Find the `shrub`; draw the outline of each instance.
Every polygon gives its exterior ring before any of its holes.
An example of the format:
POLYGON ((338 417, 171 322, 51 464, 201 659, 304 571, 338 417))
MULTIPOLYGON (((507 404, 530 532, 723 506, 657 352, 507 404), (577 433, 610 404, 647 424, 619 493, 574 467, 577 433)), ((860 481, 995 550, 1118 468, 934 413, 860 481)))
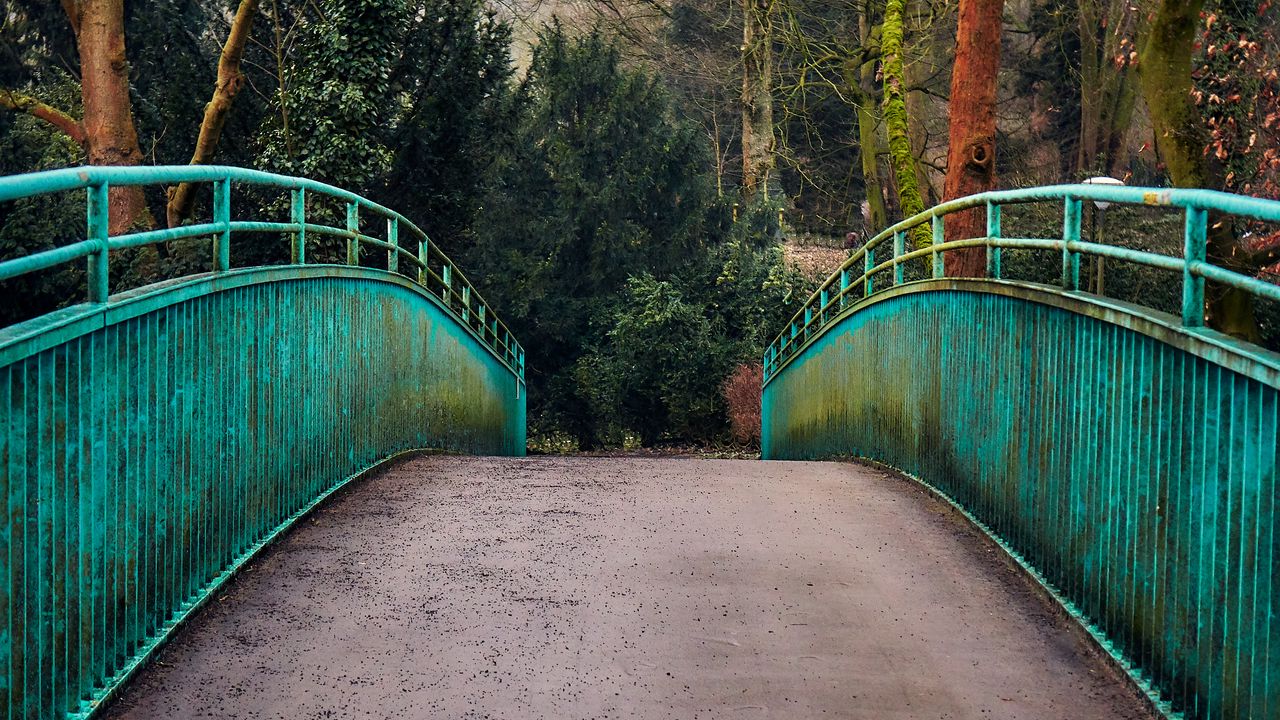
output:
POLYGON ((761 434, 762 367, 760 363, 743 363, 735 367, 725 379, 721 387, 732 438, 735 442, 745 445, 759 446, 761 434))

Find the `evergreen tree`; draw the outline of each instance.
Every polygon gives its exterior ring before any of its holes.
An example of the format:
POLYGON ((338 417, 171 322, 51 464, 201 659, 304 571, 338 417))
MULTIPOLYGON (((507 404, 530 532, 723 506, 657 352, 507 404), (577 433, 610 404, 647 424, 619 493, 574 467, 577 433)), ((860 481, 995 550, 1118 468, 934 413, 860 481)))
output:
POLYGON ((692 124, 677 118, 670 96, 651 74, 622 66, 617 48, 596 32, 574 40, 556 24, 542 31, 527 76, 517 90, 520 117, 510 149, 488 199, 472 262, 476 277, 527 347, 533 409, 556 419, 586 447, 601 440, 588 403, 572 379, 571 368, 588 346, 599 343, 607 329, 596 321, 603 304, 618 296, 628 278, 648 272, 660 280, 686 263, 703 243, 704 223, 712 197, 706 141, 692 124))

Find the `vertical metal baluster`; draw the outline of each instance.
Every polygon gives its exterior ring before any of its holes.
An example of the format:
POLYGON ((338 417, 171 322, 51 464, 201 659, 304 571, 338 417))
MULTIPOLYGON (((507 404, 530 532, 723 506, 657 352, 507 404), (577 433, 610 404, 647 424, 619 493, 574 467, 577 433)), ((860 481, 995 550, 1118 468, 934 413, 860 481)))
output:
POLYGON ((866 247, 864 255, 864 297, 869 297, 874 291, 874 282, 871 273, 871 271, 874 266, 874 248, 866 247))
POLYGON ((305 188, 295 188, 291 194, 291 223, 295 225, 296 229, 293 233, 291 247, 291 262, 295 264, 303 264, 305 260, 306 229, 305 192, 305 188))
POLYGON ((1207 211, 1200 208, 1188 207, 1185 216, 1182 309, 1182 322, 1185 327, 1197 328, 1204 326, 1205 280, 1193 273, 1193 265, 1205 262, 1207 246, 1207 211))
MULTIPOLYGON (((989 240, 1001 239, 1001 206, 988 201, 986 205, 987 221, 987 236, 989 240)), ((987 247, 987 276, 994 279, 1000 279, 1002 274, 1001 263, 1001 247, 989 243, 987 247)))
POLYGON ((348 202, 346 210, 346 228, 348 232, 353 233, 347 240, 347 264, 353 266, 359 265, 359 209, 358 203, 352 202, 348 202))
POLYGON ((904 266, 901 260, 901 256, 905 254, 905 231, 894 232, 893 240, 894 280, 894 286, 901 285, 904 281, 904 266))
POLYGON ((106 182, 88 187, 87 210, 87 239, 96 240, 99 246, 88 258, 88 298, 90 302, 103 303, 107 301, 109 290, 109 253, 108 248, 109 226, 109 188, 106 182))
POLYGON ((398 271, 398 219, 394 216, 387 219, 387 237, 388 243, 392 246, 388 251, 387 270, 394 273, 398 271))
MULTIPOLYGON (((944 221, 942 215, 934 214, 931 219, 932 241, 935 248, 939 245, 945 242, 944 227, 944 221)), ((945 271, 944 252, 935 249, 931 255, 932 263, 932 277, 935 279, 941 279, 945 277, 945 271)))
POLYGON ((1066 291, 1079 291, 1080 267, 1080 253, 1071 250, 1072 244, 1080 242, 1081 224, 1081 200, 1067 196, 1064 205, 1063 238, 1064 242, 1062 258, 1062 286, 1066 291))
POLYGON ((427 264, 428 260, 427 243, 426 239, 422 238, 419 242, 418 253, 419 264, 418 273, 418 282, 425 287, 427 284, 427 264))
POLYGON ((223 272, 229 270, 230 242, 231 237, 230 218, 230 177, 214 180, 213 187, 213 222, 220 227, 214 238, 214 271, 223 272))

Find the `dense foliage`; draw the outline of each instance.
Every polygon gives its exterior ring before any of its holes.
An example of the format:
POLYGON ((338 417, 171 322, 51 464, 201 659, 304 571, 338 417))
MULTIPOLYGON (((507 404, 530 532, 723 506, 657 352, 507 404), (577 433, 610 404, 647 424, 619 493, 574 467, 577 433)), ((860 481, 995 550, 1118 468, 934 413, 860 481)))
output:
POLYGON ((716 388, 730 365, 760 353, 765 329, 779 325, 725 294, 756 295, 780 288, 765 300, 776 301, 793 288, 775 275, 784 271, 777 250, 761 250, 743 240, 732 244, 724 208, 712 191, 706 142, 693 125, 680 117, 669 93, 650 72, 623 66, 617 47, 597 32, 574 39, 556 24, 540 34, 528 73, 516 90, 517 123, 510 149, 499 170, 468 258, 486 295, 497 303, 528 350, 532 402, 544 425, 570 434, 581 447, 593 447, 632 431, 648 444, 667 436, 696 440, 715 439, 724 429, 723 409, 716 388), (750 264, 750 269, 729 276, 723 271, 730 265, 750 264), (760 324, 744 331, 742 322, 760 324))
MULTIPOLYGON (((914 185, 926 206, 943 194, 957 19, 953 0, 781 0, 765 3, 706 0, 153 0, 0 1, 0 174, 24 172, 84 163, 92 144, 31 109, 36 100, 72 122, 84 116, 79 38, 65 9, 89 3, 115 4, 124 23, 129 106, 143 163, 175 164, 189 161, 234 20, 245 7, 253 14, 235 96, 212 161, 314 177, 351 189, 408 215, 466 269, 527 348, 531 427, 537 443, 557 438, 574 447, 745 438, 754 361, 812 284, 785 260, 781 240, 805 232, 837 246, 848 231, 851 244, 903 214, 903 191, 914 185), (743 194, 747 176, 764 170, 764 183, 743 194)), ((1188 128, 1158 128, 1141 89, 1140 49, 1165 4, 1107 0, 1013 0, 1006 2, 998 89, 995 176, 1002 186, 1048 184, 1103 173, 1141 184, 1169 184, 1171 138, 1203 139, 1182 161, 1207 165, 1206 185, 1275 198, 1280 168, 1279 38, 1274 0, 1207 0, 1182 26, 1196 25, 1188 92, 1170 94, 1195 106, 1188 128)), ((81 198, 70 196, 0 204, 0 257, 49 249, 84 232, 81 198)), ((0 325, 82 300, 83 269, 70 266, 0 283, 0 325)), ((205 239, 121 252, 112 263, 114 288, 130 287, 207 268, 205 239)), ((1178 228, 1129 210, 1104 215, 1089 208, 1086 236, 1177 253, 1178 228)), ((1160 273, 1098 266, 1085 272, 1115 297, 1172 307, 1176 289, 1160 273)), ((1250 224, 1224 231, 1243 248, 1242 272, 1280 270, 1280 231, 1250 224)), ((233 246, 233 265, 284 259, 288 239, 267 237, 233 246)), ((234 193, 234 214, 286 215, 286 198, 247 190, 234 193)), ((1010 252, 1005 266, 1015 277, 1052 280, 1057 263, 1031 253, 1010 252)), ((1035 211, 1007 219, 1052 237, 1061 219, 1035 211)), ((1263 307, 1256 314, 1262 337, 1280 345, 1280 309, 1263 307)), ((164 191, 155 187, 145 199, 150 223, 169 222, 164 191)), ((313 260, 341 260, 344 248, 332 237, 307 249, 313 260)), ((191 221, 209 216, 209 196, 203 188, 191 221)), ((321 203, 308 208, 313 218, 343 211, 321 203)))

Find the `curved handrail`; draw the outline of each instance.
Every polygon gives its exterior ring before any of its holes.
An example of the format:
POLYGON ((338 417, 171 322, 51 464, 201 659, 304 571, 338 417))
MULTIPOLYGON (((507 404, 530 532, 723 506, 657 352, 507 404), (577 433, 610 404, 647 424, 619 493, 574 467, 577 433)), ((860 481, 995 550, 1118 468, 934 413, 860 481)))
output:
POLYGON ((764 378, 766 383, 809 337, 837 318, 831 306, 839 310, 852 303, 847 297, 859 287, 855 302, 877 293, 873 277, 892 268, 895 286, 904 283, 903 263, 915 259, 932 258, 932 278, 945 278, 944 253, 963 248, 985 248, 988 277, 1001 279, 1000 250, 1006 248, 1053 250, 1062 252, 1062 290, 1079 291, 1080 255, 1108 257, 1163 270, 1183 273, 1182 326, 1195 329, 1204 325, 1204 284, 1207 279, 1268 299, 1280 300, 1280 286, 1205 262, 1209 211, 1280 223, 1280 202, 1203 189, 1165 189, 1104 185, 1074 184, 980 193, 943 203, 902 221, 877 234, 842 263, 803 304, 784 329, 767 347, 763 356, 764 378), (1185 210, 1184 256, 1180 258, 1081 240, 1081 205, 1085 201, 1177 208, 1185 210), (1064 204, 1062 238, 1004 238, 1001 233, 1001 206, 1061 200, 1064 204), (950 213, 982 207, 987 211, 987 236, 944 242, 943 218, 950 213), (908 230, 930 222, 933 242, 929 246, 907 251, 905 245, 908 230), (876 264, 876 248, 892 238, 892 257, 876 264))
POLYGON ((349 191, 319 181, 230 166, 188 165, 180 166, 87 166, 0 177, 0 202, 81 189, 87 190, 87 239, 20 257, 0 260, 0 281, 88 257, 88 302, 108 303, 109 251, 210 235, 214 237, 212 271, 223 272, 230 270, 230 242, 234 233, 273 232, 292 234, 291 263, 303 264, 308 233, 346 238, 348 265, 360 265, 362 243, 387 250, 386 271, 411 277, 441 301, 446 310, 484 344, 523 382, 525 363, 524 350, 461 271, 418 226, 399 213, 349 191), (110 187, 205 182, 213 184, 213 217, 211 222, 115 235, 108 234, 108 194, 110 187), (272 187, 290 191, 290 222, 268 222, 232 219, 230 209, 231 183, 272 187), (346 228, 306 222, 307 192, 340 200, 346 204, 346 228), (361 231, 361 210, 386 219, 386 232, 382 239, 361 231), (416 252, 401 246, 402 229, 417 240, 416 252), (400 271, 401 260, 417 269, 416 276, 400 271))

